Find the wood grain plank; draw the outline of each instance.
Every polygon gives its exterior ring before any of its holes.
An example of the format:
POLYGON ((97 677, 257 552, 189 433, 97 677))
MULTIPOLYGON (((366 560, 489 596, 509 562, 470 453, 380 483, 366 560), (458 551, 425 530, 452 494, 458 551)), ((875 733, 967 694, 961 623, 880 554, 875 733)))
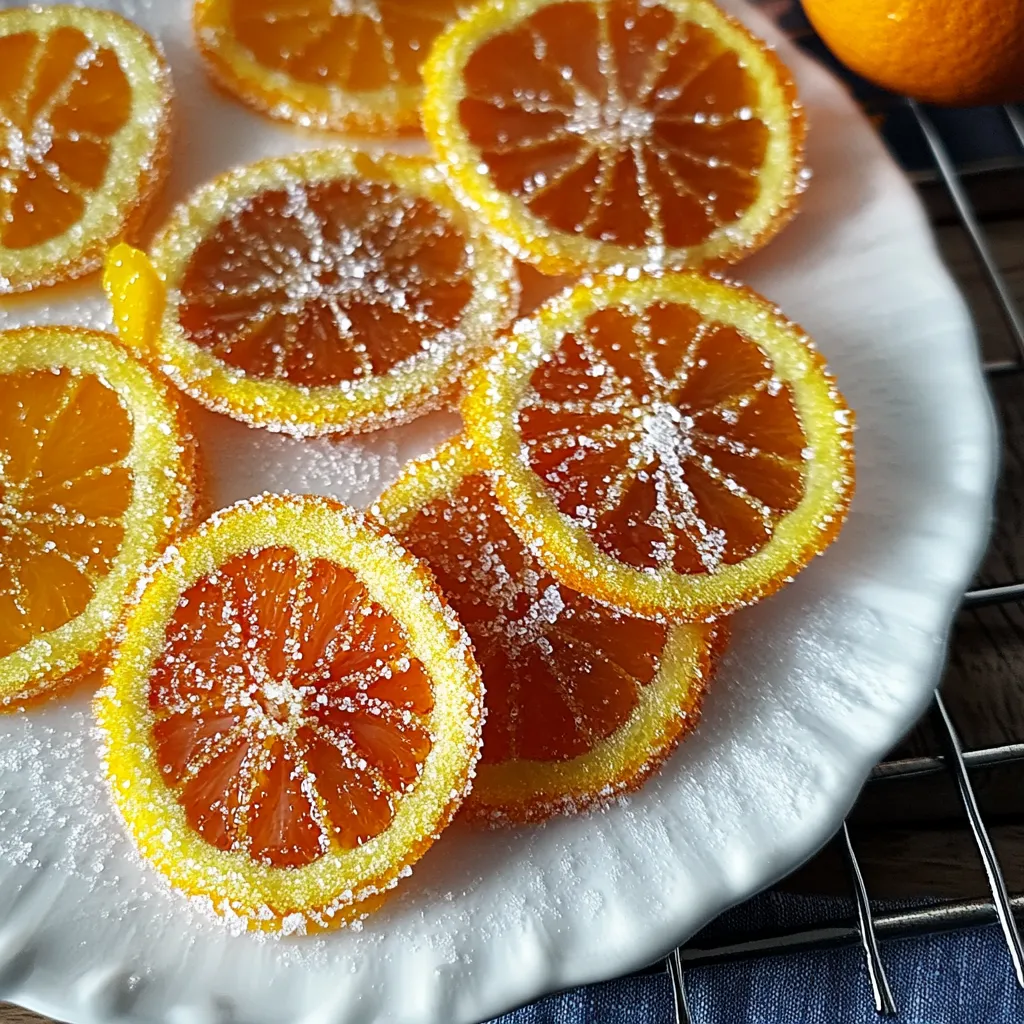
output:
POLYGON ((53 1024, 52 1019, 43 1017, 15 1005, 6 1003, 0 1003, 0 1023, 5 1024, 53 1024))

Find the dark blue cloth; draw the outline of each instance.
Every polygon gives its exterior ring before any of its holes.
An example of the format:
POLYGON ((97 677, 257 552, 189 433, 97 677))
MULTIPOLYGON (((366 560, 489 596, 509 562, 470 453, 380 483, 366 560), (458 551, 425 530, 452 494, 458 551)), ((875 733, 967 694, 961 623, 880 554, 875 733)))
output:
MULTIPOLYGON (((928 937, 881 943, 881 953, 899 1012, 895 1018, 880 1018, 875 1014, 863 955, 859 947, 822 952, 771 957, 739 964, 690 970, 686 976, 687 1001, 695 1024, 915 1024, 1024 1024, 1024 993, 1017 986, 1000 931, 994 926, 928 937)), ((554 996, 497 1019, 496 1024, 673 1024, 672 994, 666 974, 619 979, 554 996)), ((853 918, 852 904, 768 893, 725 915, 705 933, 703 945, 711 945, 715 934, 782 929, 801 923, 853 918)))

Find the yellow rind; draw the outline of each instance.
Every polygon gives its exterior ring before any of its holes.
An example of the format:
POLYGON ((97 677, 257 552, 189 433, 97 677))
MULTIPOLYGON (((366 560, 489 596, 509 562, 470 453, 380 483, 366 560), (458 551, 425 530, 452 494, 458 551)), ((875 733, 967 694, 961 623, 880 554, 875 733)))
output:
POLYGON ((82 275, 99 267, 109 246, 120 238, 133 237, 141 225, 167 170, 173 95, 169 66, 153 41, 139 26, 112 12, 65 5, 11 9, 0 12, 0 36, 26 32, 45 34, 62 27, 75 27, 95 44, 113 49, 132 90, 131 114, 123 127, 110 138, 110 158, 104 179, 87 200, 82 217, 63 234, 29 247, 17 249, 0 248, 0 294, 19 292, 82 275))
POLYGON ((474 51, 486 40, 508 30, 542 8, 564 0, 485 0, 438 38, 422 70, 425 87, 422 115, 425 134, 445 166, 451 189, 465 207, 489 225, 500 242, 512 253, 550 275, 618 268, 681 269, 732 263, 765 243, 791 218, 801 186, 800 171, 805 130, 804 118, 788 68, 739 22, 707 0, 659 0, 660 5, 712 32, 737 54, 762 93, 754 112, 770 131, 764 163, 759 171, 760 195, 739 219, 717 229, 702 243, 690 247, 624 246, 558 230, 529 210, 525 203, 499 189, 489 177, 481 151, 472 144, 460 120, 459 107, 466 94, 462 72, 474 51))
POLYGON ((112 247, 106 255, 102 283, 111 305, 114 325, 121 342, 137 354, 149 353, 151 358, 163 319, 165 295, 162 283, 146 254, 123 242, 112 247))
POLYGON ((495 472, 494 488, 512 527, 564 585, 628 612, 677 621, 708 621, 774 592, 834 539, 843 523, 854 490, 853 415, 806 335, 755 292, 695 273, 671 272, 662 275, 596 276, 547 302, 531 317, 519 321, 503 350, 475 373, 463 405, 463 415, 480 462, 495 472), (584 529, 557 508, 541 478, 530 469, 515 420, 534 369, 595 310, 618 305, 639 313, 652 303, 679 303, 695 309, 705 320, 731 325, 757 344, 773 363, 776 375, 791 387, 795 409, 813 456, 804 464, 804 496, 797 507, 779 520, 768 543, 744 561, 699 576, 667 570, 638 570, 599 550, 584 529))
POLYGON ((469 639, 438 590, 429 569, 365 516, 327 498, 265 495, 222 510, 166 552, 129 617, 105 687, 95 699, 94 710, 104 738, 104 763, 115 803, 142 854, 177 888, 191 896, 208 899, 219 913, 240 920, 245 927, 264 930, 298 930, 336 926, 374 904, 355 906, 392 888, 437 837, 457 809, 469 785, 480 748, 482 686, 469 639), (432 683, 435 705, 424 721, 434 742, 412 791, 402 796, 390 828, 354 850, 331 850, 304 868, 275 868, 252 860, 246 852, 221 850, 206 842, 188 823, 183 809, 160 774, 152 739, 153 716, 148 701, 148 680, 165 641, 165 630, 184 591, 236 555, 270 546, 289 546, 303 557, 324 559, 349 568, 366 587, 370 597, 405 627, 411 654, 421 661, 432 683))
MULTIPOLYGON (((543 820, 555 814, 577 812, 639 787, 659 766, 685 735, 695 728, 716 655, 725 642, 725 624, 678 624, 670 630, 654 680, 640 688, 640 700, 625 724, 586 753, 565 761, 513 760, 495 764, 481 762, 463 812, 466 818, 485 824, 509 824, 543 820)), ((423 505, 451 494, 466 475, 482 471, 476 463, 472 444, 459 437, 408 465, 397 481, 382 495, 372 509, 399 539, 423 505)))
POLYGON ((374 158, 341 147, 262 161, 225 174, 197 190, 187 202, 178 207, 150 249, 155 276, 140 269, 138 256, 127 259, 123 250, 110 256, 105 281, 114 303, 116 324, 133 326, 121 336, 184 391, 207 408, 251 424, 297 436, 360 432, 411 420, 423 412, 452 402, 460 377, 493 351, 495 335, 512 317, 516 284, 512 260, 491 243, 455 204, 439 174, 423 159, 386 155, 374 158), (236 206, 255 194, 299 181, 311 182, 354 177, 389 182, 431 201, 449 213, 470 241, 473 293, 457 326, 459 340, 401 363, 386 374, 345 385, 305 387, 288 382, 250 377, 187 339, 177 319, 178 288, 196 246, 236 206), (153 309, 163 309, 160 331, 142 330, 133 319, 152 324, 153 309), (160 284, 166 293, 153 294, 160 284))
POLYGON ((166 386, 127 354, 109 334, 80 328, 47 326, 12 330, 0 334, 0 375, 61 368, 98 377, 116 392, 130 415, 133 428, 132 444, 126 462, 133 475, 132 499, 125 513, 125 537, 108 573, 98 584, 91 600, 80 615, 0 659, 0 708, 20 703, 47 690, 65 686, 71 674, 85 673, 103 656, 141 574, 175 532, 194 517, 196 458, 194 443, 183 413, 166 386))

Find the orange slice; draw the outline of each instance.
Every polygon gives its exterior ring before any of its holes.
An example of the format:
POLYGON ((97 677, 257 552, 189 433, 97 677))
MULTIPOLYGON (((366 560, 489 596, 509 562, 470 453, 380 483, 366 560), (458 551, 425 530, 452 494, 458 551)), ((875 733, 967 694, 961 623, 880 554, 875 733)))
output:
POLYGON ((773 592, 831 542, 841 527, 853 490, 852 417, 819 355, 804 334, 755 293, 692 273, 671 273, 656 277, 599 277, 549 301, 531 318, 519 321, 507 348, 478 374, 463 411, 482 462, 496 472, 496 492, 514 528, 562 583, 635 614, 686 620, 710 619, 773 592))
POLYGON ((135 605, 95 710, 106 741, 105 762, 115 802, 141 852, 175 886, 247 928, 291 931, 329 927, 366 914, 404 876, 450 820, 469 784, 480 743, 480 678, 468 637, 440 594, 428 569, 363 516, 325 498, 264 496, 220 512, 167 553, 135 605))
POLYGON ((115 239, 135 234, 166 171, 171 105, 170 72, 149 35, 114 13, 56 4, 52 7, 9 9, 0 14, 0 293, 17 292, 83 274, 99 266, 105 251, 115 239))
POLYGON ((688 625, 669 626, 616 612, 558 584, 506 525, 486 475, 474 466, 471 447, 456 440, 409 466, 403 476, 383 495, 375 509, 406 547, 429 564, 473 641, 487 691, 483 755, 466 808, 468 815, 492 823, 540 820, 560 811, 577 811, 639 786, 697 723, 700 703, 710 674, 712 650, 724 643, 724 626, 688 625))
POLYGON ((194 445, 183 415, 166 388, 103 333, 68 327, 40 327, 0 333, 0 575, 0 708, 76 679, 102 656, 141 573, 175 530, 193 515, 194 445))
POLYGON ((459 14, 460 4, 451 0, 303 0, 198 0, 194 9, 195 38, 213 76, 228 91, 264 114, 314 128, 376 133, 401 132, 418 129, 422 86, 420 67, 437 35, 459 14))
POLYGON ((463 372, 490 350, 494 335, 513 316, 513 261, 492 245, 456 206, 436 173, 423 160, 383 156, 376 159, 340 148, 264 161, 227 174, 199 190, 174 213, 152 248, 152 269, 141 255, 122 248, 111 253, 106 277, 121 335, 204 406, 257 425, 297 435, 362 431, 405 420, 453 399, 463 372))
POLYGON ((488 0, 439 38, 424 69, 426 92, 423 117, 426 133, 448 168, 454 192, 486 221, 513 252, 552 274, 612 267, 686 267, 734 261, 770 239, 791 215, 798 190, 804 125, 791 76, 771 50, 707 0, 488 0))

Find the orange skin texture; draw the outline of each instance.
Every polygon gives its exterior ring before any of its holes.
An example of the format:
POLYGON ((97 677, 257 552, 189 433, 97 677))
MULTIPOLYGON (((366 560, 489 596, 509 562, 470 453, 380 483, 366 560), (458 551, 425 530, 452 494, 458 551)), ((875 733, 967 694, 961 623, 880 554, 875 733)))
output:
POLYGON ((851 69, 876 84, 894 92, 939 105, 966 106, 1012 102, 1024 99, 1024 0, 819 0, 803 0, 804 10, 816 30, 835 55, 851 69))

